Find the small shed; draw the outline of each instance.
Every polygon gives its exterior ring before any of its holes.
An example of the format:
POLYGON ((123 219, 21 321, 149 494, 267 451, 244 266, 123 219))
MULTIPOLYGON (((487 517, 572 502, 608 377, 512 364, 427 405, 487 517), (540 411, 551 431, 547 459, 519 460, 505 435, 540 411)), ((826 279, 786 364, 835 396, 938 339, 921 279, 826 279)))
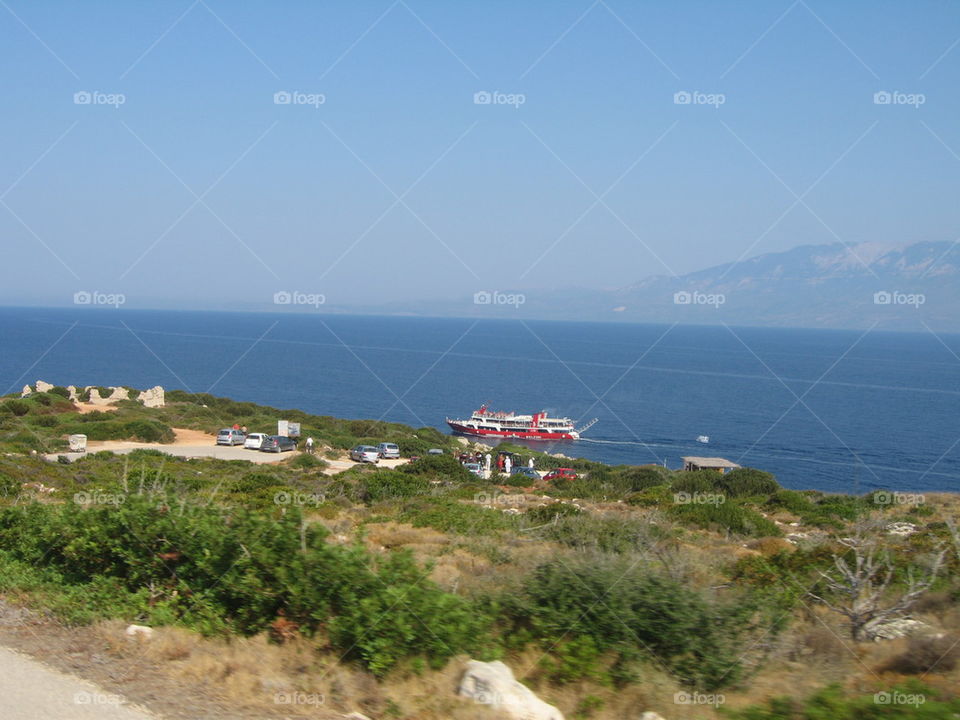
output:
POLYGON ((726 459, 717 457, 705 457, 690 456, 682 458, 683 462, 683 469, 687 471, 706 470, 712 470, 724 474, 741 467, 740 465, 726 459))

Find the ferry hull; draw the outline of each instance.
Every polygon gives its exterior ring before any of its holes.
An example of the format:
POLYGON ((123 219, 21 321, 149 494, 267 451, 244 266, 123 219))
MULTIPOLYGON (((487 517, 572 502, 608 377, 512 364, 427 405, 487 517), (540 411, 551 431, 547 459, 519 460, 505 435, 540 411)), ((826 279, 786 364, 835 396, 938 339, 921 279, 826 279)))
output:
POLYGON ((480 429, 469 427, 451 420, 447 420, 448 424, 455 433, 469 436, 484 437, 518 438, 532 440, 575 440, 579 438, 579 434, 575 432, 545 432, 541 430, 521 430, 517 429, 501 430, 480 429))

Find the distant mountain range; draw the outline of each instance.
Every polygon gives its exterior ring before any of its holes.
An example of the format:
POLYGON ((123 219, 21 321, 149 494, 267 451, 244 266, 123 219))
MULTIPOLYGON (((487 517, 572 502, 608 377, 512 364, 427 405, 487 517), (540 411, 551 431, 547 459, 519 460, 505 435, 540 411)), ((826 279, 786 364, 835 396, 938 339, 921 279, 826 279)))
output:
POLYGON ((924 331, 924 324, 935 331, 960 332, 960 244, 943 241, 893 246, 878 243, 810 245, 721 265, 676 277, 656 275, 619 289, 603 290, 568 288, 545 290, 488 289, 450 303, 438 313, 438 303, 406 303, 376 309, 389 314, 437 315, 568 320, 743 325, 824 328, 870 328, 924 331))

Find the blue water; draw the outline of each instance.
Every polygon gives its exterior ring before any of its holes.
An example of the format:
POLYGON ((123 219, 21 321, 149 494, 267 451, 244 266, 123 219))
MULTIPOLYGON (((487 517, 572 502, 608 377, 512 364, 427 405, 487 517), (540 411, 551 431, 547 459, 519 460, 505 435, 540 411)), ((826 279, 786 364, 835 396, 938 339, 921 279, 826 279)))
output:
POLYGON ((716 455, 772 471, 788 487, 859 493, 878 487, 915 491, 960 490, 960 337, 928 334, 698 327, 520 321, 74 309, 24 309, 0 308, 0 392, 11 392, 39 378, 57 384, 164 386, 347 418, 379 418, 446 430, 445 416, 465 416, 485 401, 497 409, 524 411, 544 409, 582 421, 601 418, 582 441, 537 446, 612 463, 665 462, 675 468, 683 455, 716 455), (696 443, 698 435, 710 435, 710 445, 696 443))

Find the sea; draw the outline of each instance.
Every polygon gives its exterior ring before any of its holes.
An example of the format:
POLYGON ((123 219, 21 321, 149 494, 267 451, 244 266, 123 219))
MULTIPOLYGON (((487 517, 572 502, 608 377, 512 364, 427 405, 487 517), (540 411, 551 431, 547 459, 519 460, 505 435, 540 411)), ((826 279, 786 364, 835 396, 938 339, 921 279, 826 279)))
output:
POLYGON ((0 393, 16 392, 39 379, 56 384, 150 387, 158 385, 342 418, 381 419, 449 431, 444 418, 465 417, 484 403, 493 409, 528 413, 542 410, 583 423, 598 418, 580 441, 533 444, 539 449, 616 464, 659 464, 679 468, 684 456, 720 457, 772 472, 785 487, 860 494, 879 488, 905 492, 960 491, 960 336, 915 333, 476 319, 102 309, 87 306, 67 309, 0 308, 0 393))

